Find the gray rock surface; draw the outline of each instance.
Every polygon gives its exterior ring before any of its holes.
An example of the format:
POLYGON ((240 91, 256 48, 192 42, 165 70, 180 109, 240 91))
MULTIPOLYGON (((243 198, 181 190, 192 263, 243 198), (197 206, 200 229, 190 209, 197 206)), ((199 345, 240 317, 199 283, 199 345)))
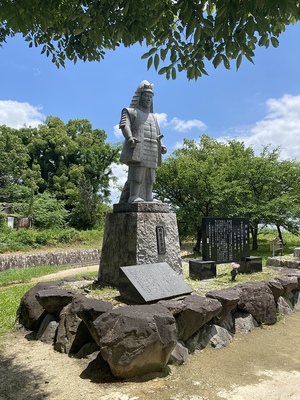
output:
POLYGON ((185 342, 188 339, 206 323, 219 314, 222 309, 222 305, 218 300, 202 296, 194 295, 189 295, 182 300, 183 309, 180 313, 175 316, 178 328, 178 335, 179 339, 185 342))
POLYGON ((210 325, 211 324, 206 324, 195 334, 185 342, 186 346, 190 352, 194 352, 197 350, 201 350, 208 347, 217 348, 221 348, 227 346, 232 340, 232 336, 226 329, 214 324, 210 325))
POLYGON ((276 278, 282 285, 284 289, 283 297, 288 298, 293 290, 299 289, 298 288, 298 278, 295 276, 284 276, 276 278))
POLYGON ((59 315, 59 323, 56 340, 54 347, 57 351, 64 353, 70 354, 78 352, 84 345, 92 341, 93 339, 87 326, 82 320, 79 315, 82 303, 86 298, 82 295, 76 295, 72 300, 72 302, 66 305, 62 310, 59 315))
POLYGON ((225 288, 225 289, 209 291, 206 295, 207 297, 215 299, 219 301, 222 305, 222 309, 218 316, 213 321, 219 325, 224 321, 231 312, 233 310, 234 310, 239 301, 240 297, 239 296, 239 292, 234 288, 225 288))
POLYGON ((264 282, 248 282, 246 283, 237 285, 236 287, 239 291, 240 299, 237 305, 237 310, 247 312, 251 314, 255 319, 259 323, 273 324, 277 322, 276 309, 276 305, 274 297, 272 292, 268 285, 264 282))
POLYGON ((37 333, 36 338, 36 339, 48 344, 54 345, 56 338, 57 333, 57 329, 59 324, 55 315, 51 314, 47 314, 42 322, 42 323, 37 333))
POLYGON ((170 365, 181 365, 188 361, 188 350, 182 343, 178 342, 177 341, 176 345, 171 354, 168 363, 170 365))
POLYGON ((116 377, 125 378, 146 374, 152 372, 160 371, 166 365, 173 350, 177 342, 177 335, 175 319, 169 310, 160 305, 144 305, 142 306, 130 306, 117 308, 98 317, 93 323, 98 335, 97 343, 100 347, 103 358, 109 363, 111 371, 116 377))
POLYGON ((39 291, 48 289, 49 288, 56 288, 62 284, 61 282, 41 282, 36 285, 31 289, 25 293, 21 300, 20 305, 17 311, 16 324, 24 327, 29 330, 34 331, 38 330, 43 320, 47 313, 42 305, 37 301, 36 296, 39 291))
POLYGON ((97 340, 97 333, 93 324, 94 321, 101 315, 114 309, 112 303, 104 301, 100 299, 89 298, 85 298, 81 303, 78 313, 80 317, 84 322, 88 328, 91 334, 95 341, 97 340))
POLYGON ((267 280, 265 281, 271 290, 276 301, 278 300, 278 298, 284 294, 285 290, 282 284, 279 280, 275 279, 271 279, 273 280, 267 280))
POLYGON ((75 292, 59 288, 51 288, 49 289, 40 290, 36 295, 37 300, 40 304, 48 313, 55 314, 59 314, 64 307, 72 301, 75 295, 75 292))
POLYGON ((236 332, 245 333, 249 333, 259 325, 252 315, 250 313, 242 312, 238 312, 234 314, 234 316, 235 328, 236 332))
POLYGON ((287 299, 285 299, 287 298, 280 296, 277 302, 277 308, 278 312, 283 314, 287 315, 291 314, 293 310, 293 306, 291 302, 287 299))

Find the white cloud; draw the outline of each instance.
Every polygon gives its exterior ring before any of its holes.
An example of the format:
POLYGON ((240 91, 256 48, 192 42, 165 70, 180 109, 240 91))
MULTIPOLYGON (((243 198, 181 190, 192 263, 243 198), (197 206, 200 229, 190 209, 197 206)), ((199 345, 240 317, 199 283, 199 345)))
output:
POLYGON ((0 125, 6 125, 10 127, 19 129, 20 128, 26 126, 36 127, 44 121, 45 117, 40 111, 43 107, 35 107, 26 102, 21 103, 16 101, 8 100, 0 100, 0 125))
POLYGON ((123 138, 123 136, 122 132, 119 128, 119 124, 115 125, 114 124, 113 131, 113 132, 115 136, 115 137, 119 138, 123 138))
POLYGON ((168 118, 167 114, 163 113, 159 114, 155 113, 156 116, 160 127, 168 127, 168 128, 178 132, 187 132, 193 129, 198 129, 196 130, 204 131, 207 127, 205 123, 200 120, 196 119, 190 120, 182 120, 176 117, 175 117, 169 121, 168 118))
POLYGON ((119 202, 121 191, 127 179, 127 174, 128 168, 126 165, 122 164, 112 164, 112 169, 113 175, 117 178, 117 182, 111 182, 110 185, 111 194, 110 199, 112 204, 115 204, 119 202))
POLYGON ((165 113, 154 113, 155 117, 156 116, 159 126, 162 127, 167 126, 168 124, 167 114, 165 113))
POLYGON ((246 146, 252 146, 256 152, 261 152, 263 145, 270 145, 271 150, 276 147, 281 147, 281 157, 293 159, 293 158, 300 159, 300 96, 293 96, 287 94, 278 99, 270 99, 266 102, 267 110, 266 116, 263 120, 259 121, 253 126, 247 129, 244 129, 243 133, 238 132, 237 140, 244 142, 246 146))
POLYGON ((182 132, 186 132, 195 129, 202 131, 206 129, 206 124, 201 121, 196 119, 190 120, 185 121, 175 117, 170 121, 169 125, 171 125, 175 131, 182 132))

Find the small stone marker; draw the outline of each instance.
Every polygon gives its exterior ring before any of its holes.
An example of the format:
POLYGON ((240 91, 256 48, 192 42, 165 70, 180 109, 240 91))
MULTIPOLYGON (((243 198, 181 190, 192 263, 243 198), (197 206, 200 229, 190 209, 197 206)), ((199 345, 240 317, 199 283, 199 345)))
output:
POLYGON ((254 256, 250 256, 248 257, 244 257, 246 258, 242 261, 240 263, 239 273, 249 273, 262 272, 262 258, 260 257, 254 256))
POLYGON ((216 276, 216 262, 214 261, 203 261, 202 259, 198 260, 197 259, 193 260, 189 260, 189 274, 191 278, 200 280, 207 279, 215 278, 216 276))
POLYGON ((161 263, 147 264, 120 267, 119 272, 119 290, 122 297, 127 300, 140 304, 178 296, 191 293, 192 289, 186 284, 181 276, 176 272, 165 262, 161 263))

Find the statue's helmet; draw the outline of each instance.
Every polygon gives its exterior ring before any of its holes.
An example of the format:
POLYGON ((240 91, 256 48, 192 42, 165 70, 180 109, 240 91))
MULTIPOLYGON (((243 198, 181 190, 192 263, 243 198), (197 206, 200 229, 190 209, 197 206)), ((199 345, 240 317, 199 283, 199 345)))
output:
MULTIPOLYGON (((154 95, 153 87, 154 85, 149 83, 147 80, 143 80, 138 86, 135 93, 134 94, 132 100, 130 104, 130 107, 133 108, 137 107, 140 103, 140 100, 142 93, 148 92, 154 95)), ((153 102, 150 111, 153 112, 153 102)))

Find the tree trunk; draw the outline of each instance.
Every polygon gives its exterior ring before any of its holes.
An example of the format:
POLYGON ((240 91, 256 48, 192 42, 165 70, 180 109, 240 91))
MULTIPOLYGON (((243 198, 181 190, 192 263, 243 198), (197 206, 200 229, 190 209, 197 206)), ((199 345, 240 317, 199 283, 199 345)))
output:
POLYGON ((195 247, 193 248, 194 252, 201 253, 201 247, 202 233, 202 229, 197 228, 197 241, 195 247))
POLYGON ((252 227, 251 225, 250 229, 252 238, 252 250, 257 250, 258 248, 258 227, 252 227))
POLYGON ((279 239, 280 239, 283 244, 283 242, 282 233, 279 225, 276 225, 277 230, 279 239))

